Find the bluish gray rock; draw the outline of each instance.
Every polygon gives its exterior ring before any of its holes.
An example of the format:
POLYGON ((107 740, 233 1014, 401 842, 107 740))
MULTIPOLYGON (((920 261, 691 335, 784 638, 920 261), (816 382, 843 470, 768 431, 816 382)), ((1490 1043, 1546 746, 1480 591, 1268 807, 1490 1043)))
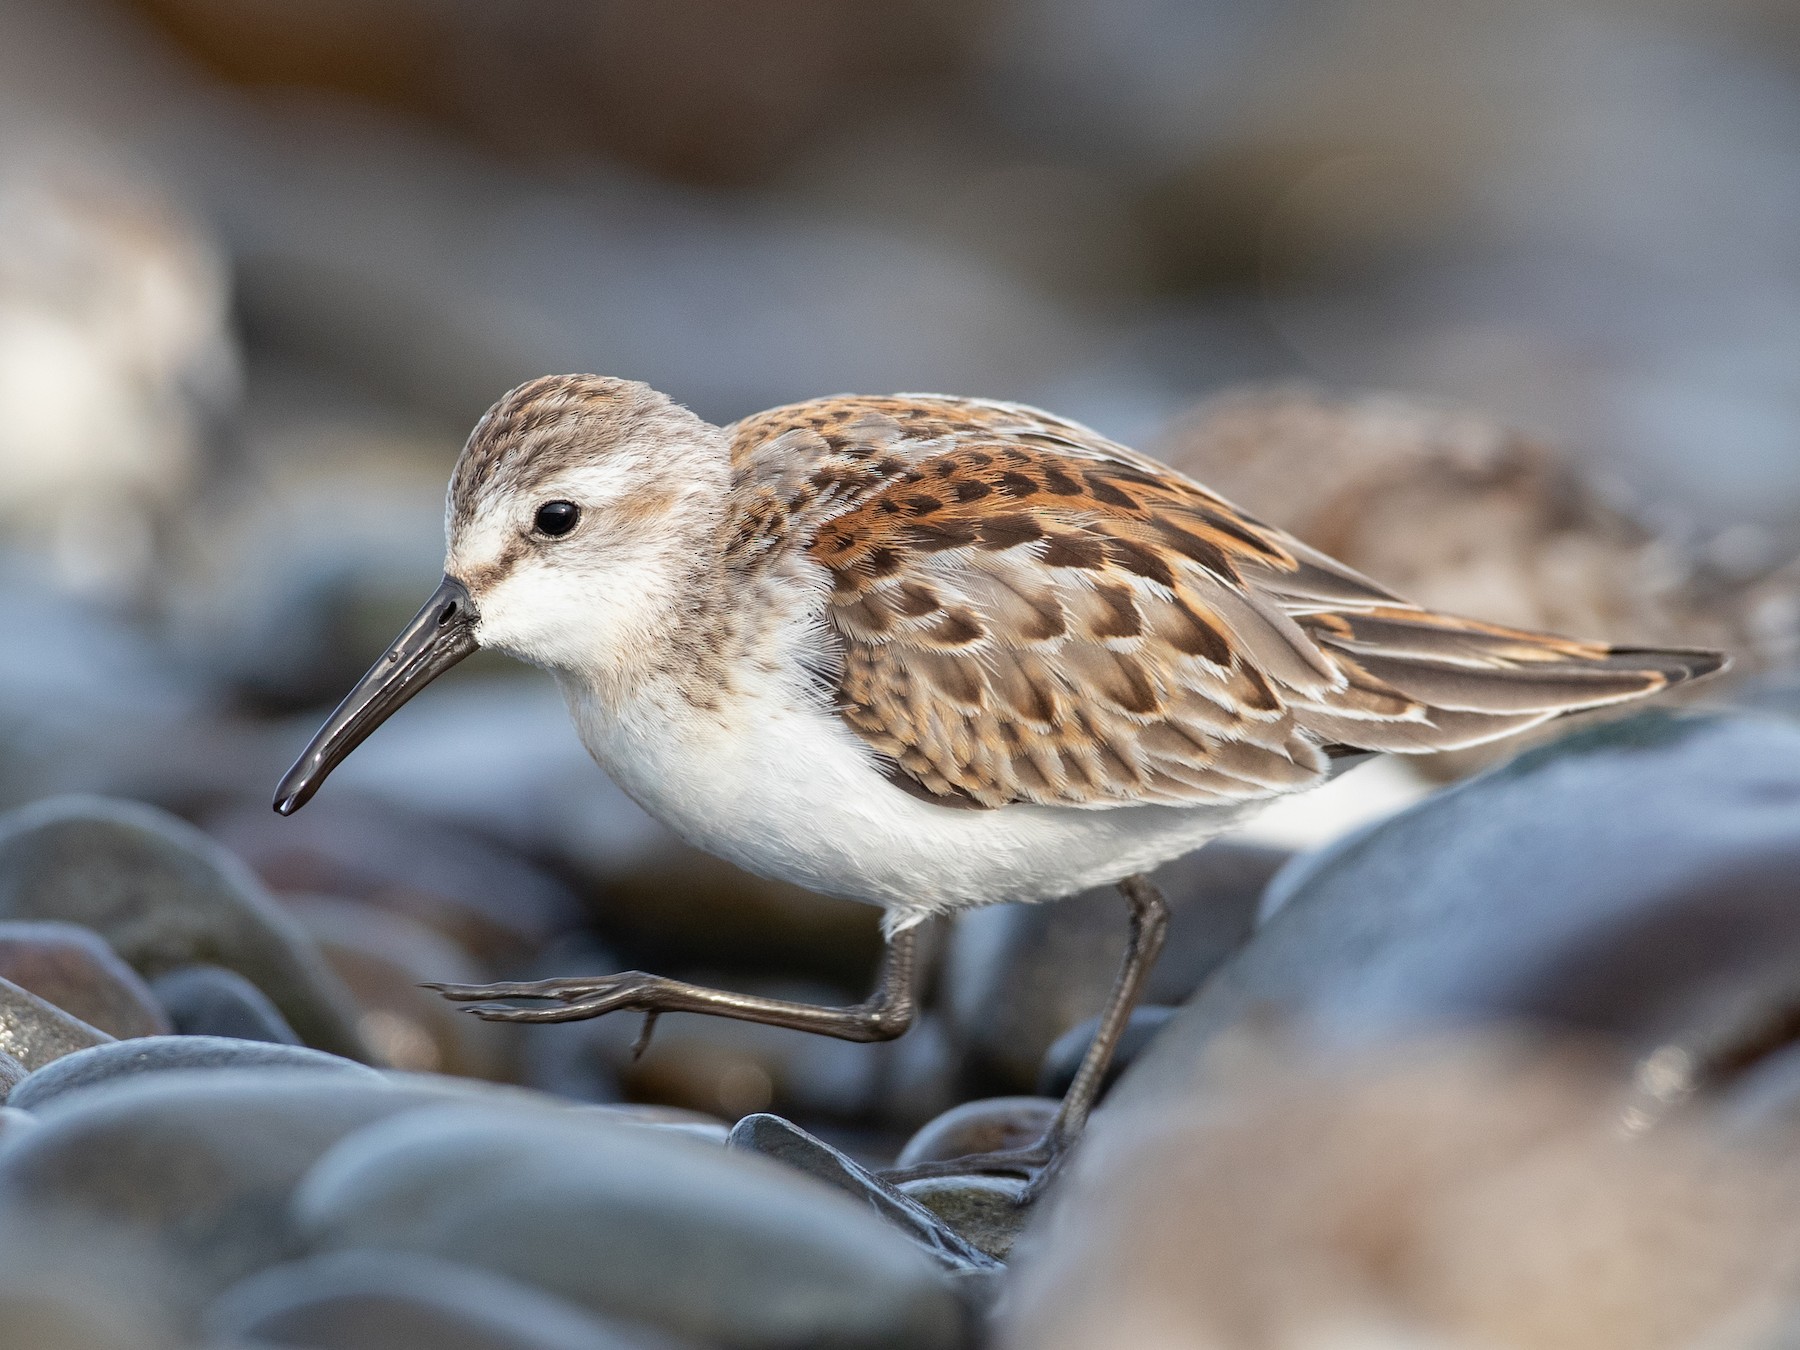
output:
POLYGON ((0 1050, 31 1072, 63 1056, 88 1048, 111 1043, 113 1038, 9 981, 0 978, 0 1050))
POLYGON ((469 1106, 444 1106, 408 1113, 350 1135, 320 1160, 295 1193, 294 1215, 316 1250, 385 1247, 476 1264, 533 1284, 598 1312, 743 1350, 810 1345, 930 1350, 962 1344, 965 1317, 948 1277, 910 1241, 846 1197, 776 1164, 657 1130, 607 1123, 589 1114, 576 1121, 469 1106))
POLYGON ((1601 1034, 1647 1064, 1685 1066, 1661 1092, 1678 1097, 1735 1055, 1755 1055, 1759 1038, 1800 1004, 1800 907, 1793 902, 1800 869, 1800 725, 1748 715, 1680 717, 1654 713, 1585 730, 1543 747, 1290 865, 1270 888, 1272 914, 1255 939, 1205 985, 1117 1085, 1115 1103, 1136 1103, 1195 1081, 1214 1038, 1250 1017, 1272 1017, 1301 1038, 1339 1049, 1454 1026, 1512 1022, 1601 1034))
POLYGON ((253 1270, 304 1254, 289 1218, 292 1188, 324 1152, 349 1132, 396 1112, 449 1098, 434 1086, 396 1083, 379 1074, 242 1068, 139 1075, 62 1097, 37 1113, 38 1126, 0 1149, 0 1217, 34 1232, 90 1231, 152 1250, 177 1278, 168 1296, 198 1306, 253 1270))
POLYGON ((95 1047, 60 1058, 19 1082, 8 1099, 10 1104, 35 1111, 68 1094, 92 1090, 117 1080, 150 1073, 189 1070, 278 1069, 341 1074, 375 1082, 382 1081, 381 1073, 356 1062, 304 1047, 209 1036, 144 1037, 95 1047))
POLYGON ((192 965, 175 968, 155 980, 150 988, 180 1035, 211 1036, 289 1045, 301 1045, 300 1038, 268 997, 236 971, 213 965, 192 965))
POLYGON ((312 943, 270 897, 248 867, 201 832, 166 812, 135 802, 72 795, 38 802, 0 817, 0 920, 67 920, 93 929, 147 979, 197 961, 232 967, 263 990, 307 1043, 361 1060, 369 1057, 356 1028, 353 1000, 312 943))
POLYGON ((13 1055, 0 1051, 0 1102, 5 1102, 12 1088, 30 1073, 13 1055))
POLYGON ((541 1290, 477 1267, 404 1252, 360 1250, 322 1255, 260 1271, 226 1292, 206 1312, 202 1325, 213 1340, 306 1347, 310 1350, 658 1350, 673 1343, 640 1329, 607 1322, 541 1290))

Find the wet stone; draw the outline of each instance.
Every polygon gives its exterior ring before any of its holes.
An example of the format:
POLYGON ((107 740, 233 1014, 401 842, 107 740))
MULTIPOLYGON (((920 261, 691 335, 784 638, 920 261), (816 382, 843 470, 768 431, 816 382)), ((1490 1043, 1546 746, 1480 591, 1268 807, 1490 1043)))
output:
POLYGON ((1061 1103, 1055 1098, 1018 1096, 980 1099, 954 1107, 925 1125, 907 1142, 895 1162, 898 1168, 978 1154, 992 1153, 1031 1145, 1042 1138, 1061 1103))
POLYGON ((1734 1073, 1767 1046, 1768 1029, 1790 1023, 1800 999, 1800 910, 1793 904, 1793 878, 1800 874, 1800 725, 1746 715, 1678 716, 1652 713, 1576 732, 1293 863, 1269 889, 1270 914, 1252 943, 1221 969, 1156 1038, 1114 1089, 1113 1108, 1150 1101, 1204 1076, 1211 1044, 1225 1031, 1273 1017, 1300 1039, 1336 1051, 1459 1026, 1526 1023, 1606 1038, 1637 1071, 1685 1064, 1674 1087, 1734 1073))
MULTIPOLYGON (((964 1076, 987 1090, 1026 1091, 1035 1085, 1043 1057, 1058 1037, 1103 1008, 1122 959, 1128 925, 1127 910, 1115 887, 1105 887, 1046 904, 993 906, 957 916, 944 976, 953 1035, 962 1052, 964 1076)), ((1164 949, 1150 976, 1144 997, 1147 1002, 1175 1004, 1186 1000, 1211 971, 1250 937, 1262 891, 1290 856, 1287 851, 1219 840, 1156 870, 1151 877, 1170 905, 1170 924, 1164 949)))
POLYGON ((1032 1210, 1021 1202, 1026 1183, 1021 1179, 972 1175, 928 1178, 897 1183, 896 1190, 931 1212, 946 1226, 987 1255, 1004 1262, 1032 1210))
MULTIPOLYGON (((1060 1099, 1071 1085, 1099 1027, 1099 1018, 1097 1014, 1064 1033, 1047 1051, 1038 1073, 1037 1090, 1040 1095, 1060 1099)), ((1102 1084, 1101 1097, 1179 1010, 1165 1005, 1146 1005, 1134 1010, 1121 1037, 1102 1084)))
POLYGON ((267 996, 237 972, 216 965, 183 966, 162 975, 150 987, 180 1035, 210 1036, 299 1046, 299 1037, 267 996))
POLYGON ((207 1311, 202 1323, 214 1340, 306 1346, 311 1350, 657 1350, 673 1343, 644 1330, 607 1321, 529 1285, 471 1266, 403 1252, 365 1250, 328 1254, 263 1270, 227 1291, 207 1311))
POLYGON ((758 1113, 741 1119, 731 1131, 729 1146, 734 1150, 757 1153, 780 1161, 846 1193, 911 1236, 934 1260, 958 1274, 991 1270, 993 1266, 984 1253, 926 1207, 837 1150, 780 1117, 758 1113))
POLYGON ((116 1081, 141 1075, 186 1070, 213 1071, 255 1069, 296 1070, 340 1074, 373 1082, 382 1082, 379 1073, 359 1063, 305 1047, 219 1037, 183 1036, 141 1038, 99 1046, 62 1057, 32 1074, 13 1089, 9 1104, 35 1110, 67 1095, 86 1092, 116 1081))
POLYGON ((169 1033, 172 1029, 167 1017, 142 979, 97 933, 73 923, 49 922, 0 922, 0 978, 8 979, 90 1025, 120 1039, 169 1033))
POLYGON ((367 1053, 355 1028, 349 996, 312 943, 278 907, 247 867, 202 833, 170 814, 138 803, 95 797, 60 797, 36 803, 0 817, 0 920, 70 920, 92 929, 141 974, 151 979, 180 966, 204 962, 232 967, 264 991, 309 1045, 363 1059, 367 1053))
POLYGON ((315 1250, 383 1248, 416 1252, 476 1265, 535 1285, 601 1315, 643 1323, 711 1344, 750 1350, 798 1345, 943 1350, 963 1344, 965 1313, 951 1281, 914 1243, 841 1194, 764 1159, 679 1138, 670 1132, 603 1123, 589 1112, 571 1119, 459 1105, 410 1112, 351 1135, 321 1159, 296 1192, 293 1211, 315 1250))
POLYGON ((0 1050, 32 1072, 73 1052, 113 1042, 113 1038, 79 1020, 10 981, 0 979, 0 1050))

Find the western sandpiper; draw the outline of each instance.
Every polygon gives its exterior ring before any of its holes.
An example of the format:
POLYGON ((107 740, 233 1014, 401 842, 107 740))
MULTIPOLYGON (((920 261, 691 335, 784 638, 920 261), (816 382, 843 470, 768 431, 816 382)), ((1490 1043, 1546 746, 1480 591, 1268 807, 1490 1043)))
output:
POLYGON ((276 810, 298 810, 337 763, 414 692, 480 646, 547 667, 559 681, 584 745, 627 793, 693 843, 755 872, 884 907, 887 948, 874 994, 854 1007, 823 1007, 718 991, 640 972, 442 989, 491 1021, 560 1022, 628 1010, 710 1013, 864 1041, 896 1037, 912 1022, 914 942, 922 919, 973 905, 1045 900, 1117 882, 1130 910, 1130 946, 1095 1039, 1049 1133, 1036 1147, 929 1168, 977 1167, 1044 1178, 1080 1130, 1165 929, 1165 905, 1142 873, 1230 828, 1273 798, 1324 783, 1339 760, 1370 753, 1424 753, 1496 739, 1569 712, 1632 700, 1720 668, 1715 652, 1612 647, 1450 617, 1417 607, 1166 467, 1077 424, 1024 405, 932 395, 841 396, 800 403, 716 428, 642 384, 585 374, 539 378, 508 393, 475 426, 449 483, 445 579, 423 609, 329 719, 277 790, 276 810))

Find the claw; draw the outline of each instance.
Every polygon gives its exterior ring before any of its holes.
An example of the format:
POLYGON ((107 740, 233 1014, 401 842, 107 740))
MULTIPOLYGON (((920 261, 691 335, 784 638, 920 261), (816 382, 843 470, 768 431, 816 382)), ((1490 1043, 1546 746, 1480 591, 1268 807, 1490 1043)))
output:
POLYGON ((489 1022, 522 1023, 551 1023, 578 1019, 588 1015, 579 1005, 536 1008, 521 1008, 492 1003, 482 1003, 465 1006, 461 1011, 489 1022))
POLYGON ((638 1035, 631 1046, 630 1058, 633 1063, 637 1062, 649 1047, 660 1014, 655 1010, 645 1012, 643 1023, 638 1035))

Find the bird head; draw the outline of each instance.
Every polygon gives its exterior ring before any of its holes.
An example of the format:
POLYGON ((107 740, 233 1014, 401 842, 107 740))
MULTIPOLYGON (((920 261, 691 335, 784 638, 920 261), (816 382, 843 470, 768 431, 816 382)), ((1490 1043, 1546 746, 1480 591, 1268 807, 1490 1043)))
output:
POLYGON ((459 456, 446 497, 446 570, 437 591, 332 714, 277 789, 275 809, 289 815, 309 799, 331 770, 402 704, 439 675, 479 648, 494 649, 601 687, 644 662, 680 620, 684 598, 719 520, 729 476, 728 454, 720 431, 643 384, 588 374, 538 378, 509 391, 480 419, 459 456))

